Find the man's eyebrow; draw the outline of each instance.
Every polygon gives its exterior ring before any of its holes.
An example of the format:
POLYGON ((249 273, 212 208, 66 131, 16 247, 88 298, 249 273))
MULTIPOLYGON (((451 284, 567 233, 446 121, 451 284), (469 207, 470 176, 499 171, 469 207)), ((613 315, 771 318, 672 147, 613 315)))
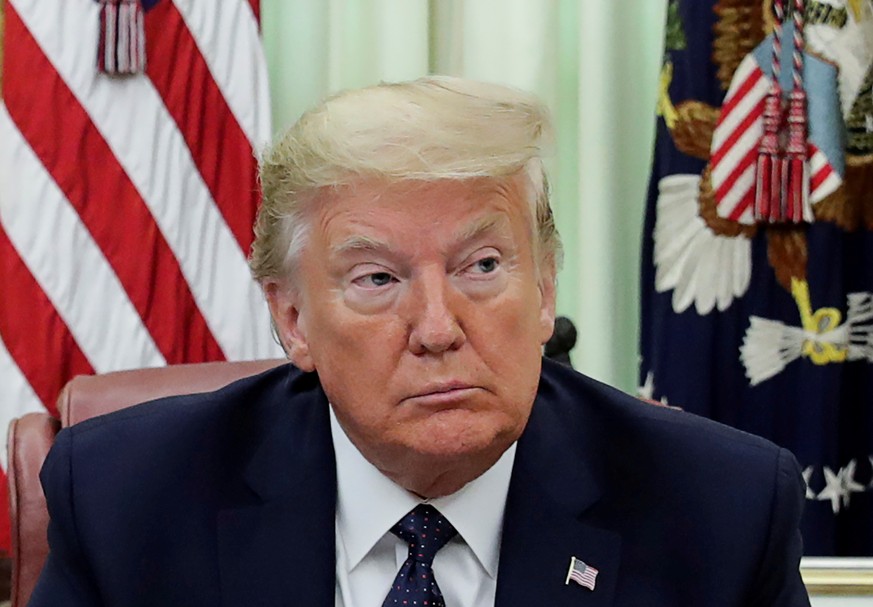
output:
MULTIPOLYGON (((332 256, 341 256, 356 253, 366 252, 375 253, 384 253, 392 248, 387 242, 368 236, 358 234, 354 235, 331 247, 330 252, 332 256)), ((480 218, 455 233, 453 242, 464 244, 471 242, 490 232, 498 230, 508 224, 508 218, 501 214, 496 214, 480 218)))
POLYGON ((502 214, 495 214, 482 217, 455 233, 454 242, 461 243, 468 243, 477 239, 490 232, 497 231, 501 228, 508 225, 508 218, 502 214))
POLYGON ((352 253, 365 252, 383 252, 389 249, 388 243, 365 235, 354 235, 331 247, 331 254, 335 256, 341 256, 352 253))

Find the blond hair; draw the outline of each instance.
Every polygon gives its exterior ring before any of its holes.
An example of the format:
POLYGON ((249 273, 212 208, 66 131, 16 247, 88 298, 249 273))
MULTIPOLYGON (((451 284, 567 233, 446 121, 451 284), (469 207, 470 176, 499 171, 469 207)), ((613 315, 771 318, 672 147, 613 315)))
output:
POLYGON ((561 263, 561 247, 550 205, 548 182, 541 158, 551 129, 547 110, 534 96, 508 87, 443 76, 434 76, 403 83, 387 83, 337 94, 306 113, 263 154, 259 167, 264 199, 256 222, 250 264, 254 277, 262 283, 290 278, 295 260, 306 243, 309 224, 303 212, 322 190, 369 178, 430 181, 447 179, 500 178, 524 174, 536 230, 535 244, 538 261, 553 268, 561 263))

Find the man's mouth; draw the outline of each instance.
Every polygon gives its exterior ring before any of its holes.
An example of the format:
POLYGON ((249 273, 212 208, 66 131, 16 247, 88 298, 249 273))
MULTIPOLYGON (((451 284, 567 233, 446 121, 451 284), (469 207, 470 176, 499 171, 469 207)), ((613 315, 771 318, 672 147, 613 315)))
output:
POLYGON ((437 382, 426 385, 405 400, 421 405, 429 406, 452 405, 466 400, 476 393, 480 388, 465 382, 457 381, 451 381, 447 382, 437 382))

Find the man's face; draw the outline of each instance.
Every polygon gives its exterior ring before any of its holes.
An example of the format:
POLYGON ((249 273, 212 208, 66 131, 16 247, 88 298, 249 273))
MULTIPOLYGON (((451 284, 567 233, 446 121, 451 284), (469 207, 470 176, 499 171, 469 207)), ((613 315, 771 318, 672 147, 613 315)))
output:
POLYGON ((361 182, 324 195, 310 212, 310 240, 298 260, 296 290, 269 286, 267 292, 273 316, 293 363, 305 370, 315 370, 342 426, 363 455, 385 474, 408 489, 427 496, 452 492, 489 468, 522 431, 528 419, 539 380, 542 345, 552 333, 554 318, 554 277, 551 268, 539 275, 533 251, 530 213, 520 177, 514 179, 420 182, 361 182))

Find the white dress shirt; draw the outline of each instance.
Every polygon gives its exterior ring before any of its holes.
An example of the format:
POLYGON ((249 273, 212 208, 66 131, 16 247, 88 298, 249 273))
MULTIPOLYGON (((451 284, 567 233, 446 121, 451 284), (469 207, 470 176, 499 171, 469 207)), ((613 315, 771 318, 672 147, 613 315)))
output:
MULTIPOLYGON (((408 545, 390 532, 392 526, 423 500, 391 481, 366 460, 351 442, 338 422, 331 407, 331 428, 336 460, 338 490, 336 520, 336 607, 381 607, 391 585, 408 555, 408 545)), ((437 553, 433 566, 434 574, 445 599, 447 607, 480 607, 494 605, 503 516, 516 447, 514 442, 493 467, 454 494, 428 501, 458 530, 458 535, 437 553)))

